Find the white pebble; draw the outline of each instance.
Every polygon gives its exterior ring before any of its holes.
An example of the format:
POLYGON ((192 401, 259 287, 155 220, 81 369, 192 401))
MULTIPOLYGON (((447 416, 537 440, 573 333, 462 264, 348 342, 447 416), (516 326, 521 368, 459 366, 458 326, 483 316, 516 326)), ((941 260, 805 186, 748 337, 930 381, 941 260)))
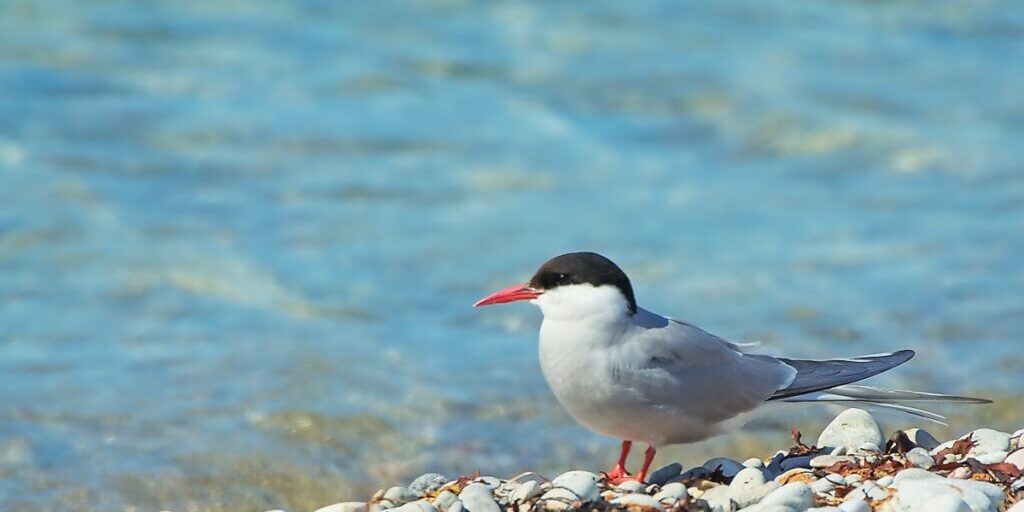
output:
POLYGON ((998 451, 994 452, 991 452, 980 455, 974 458, 979 462, 983 464, 992 464, 999 463, 1004 461, 1008 455, 1008 452, 1004 451, 998 451))
POLYGON ((813 492, 807 484, 801 483, 790 483, 781 487, 770 493, 761 500, 760 505, 781 505, 796 510, 804 510, 808 508, 813 504, 814 500, 813 492))
POLYGON ((340 502, 317 509, 315 512, 367 512, 367 504, 364 502, 340 502))
POLYGON ((593 501, 597 499, 599 492, 597 484, 598 476, 592 472, 576 470, 564 473, 555 478, 552 483, 555 488, 564 488, 571 491, 583 501, 593 501))
POLYGON ((885 443, 881 429, 870 413, 861 409, 851 408, 840 413, 822 432, 819 436, 816 445, 834 447, 842 446, 852 450, 869 443, 879 446, 885 443))
POLYGON ((646 509, 651 509, 660 511, 664 508, 661 503, 653 497, 645 494, 632 493, 634 494, 627 494, 614 499, 611 503, 619 505, 639 507, 646 509))
POLYGON ((438 494, 435 498, 433 502, 434 507, 443 512, 446 512, 452 504, 456 502, 458 498, 453 492, 446 490, 438 494))
POLYGON ((750 458, 743 462, 743 466, 750 468, 763 468, 764 464, 762 460, 757 458, 750 458))
POLYGON ((922 447, 917 447, 907 452, 906 457, 911 464, 916 467, 927 469, 931 468, 934 464, 934 460, 930 454, 922 447))
POLYGON ((1004 462, 1015 465, 1017 467, 1022 470, 1024 470, 1024 449, 1018 449, 1010 454, 1005 458, 1004 462))
POLYGON ((509 500, 513 503, 523 503, 541 494, 540 484, 536 481, 531 480, 521 484, 511 495, 509 500))

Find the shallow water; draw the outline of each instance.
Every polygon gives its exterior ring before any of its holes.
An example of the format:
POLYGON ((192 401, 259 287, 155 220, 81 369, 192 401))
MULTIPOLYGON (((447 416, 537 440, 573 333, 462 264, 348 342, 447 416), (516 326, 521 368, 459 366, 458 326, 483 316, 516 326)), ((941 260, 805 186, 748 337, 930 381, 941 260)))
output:
MULTIPOLYGON (((522 468, 557 470, 597 463, 616 448, 574 426, 550 398, 535 361, 536 311, 524 304, 473 311, 475 298, 528 277, 540 262, 563 251, 587 249, 606 253, 629 271, 642 304, 737 340, 759 339, 781 352, 802 356, 849 355, 899 348, 918 349, 916 361, 877 383, 1013 398, 1022 392, 1020 339, 1024 328, 1024 143, 1024 7, 1012 2, 695 3, 684 10, 672 3, 498 4, 453 2, 380 3, 33 0, 0 5, 0 433, 0 509, 303 509, 351 498, 429 469, 505 475, 522 468)), ((956 412, 949 434, 983 421, 1010 426, 1003 408, 956 412)), ((788 424, 767 433, 776 448, 788 439, 788 424)))

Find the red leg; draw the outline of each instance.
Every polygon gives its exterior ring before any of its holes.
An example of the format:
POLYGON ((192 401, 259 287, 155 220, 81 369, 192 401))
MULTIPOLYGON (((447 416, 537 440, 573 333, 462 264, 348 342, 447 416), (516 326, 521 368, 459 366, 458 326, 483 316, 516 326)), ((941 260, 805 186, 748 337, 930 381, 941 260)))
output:
POLYGON ((621 450, 619 458, 613 470, 607 474, 608 480, 612 484, 617 485, 628 479, 630 475, 626 469, 625 464, 632 445, 632 441, 624 440, 621 446, 621 450))
POLYGON ((644 462, 641 471, 637 475, 637 481, 644 483, 646 479, 648 471, 656 453, 656 449, 653 445, 649 445, 645 453, 644 462))

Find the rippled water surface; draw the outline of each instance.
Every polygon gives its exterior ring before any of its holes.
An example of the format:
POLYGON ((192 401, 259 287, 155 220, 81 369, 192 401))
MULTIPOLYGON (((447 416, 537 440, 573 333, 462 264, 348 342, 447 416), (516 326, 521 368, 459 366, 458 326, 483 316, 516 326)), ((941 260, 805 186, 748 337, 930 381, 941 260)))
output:
MULTIPOLYGON (((757 339, 790 355, 817 356, 915 348, 919 358, 879 383, 1003 397, 1002 408, 956 411, 948 434, 980 421, 1010 427, 1005 415, 1023 391, 1021 344, 1024 326, 1024 7, 1015 2, 742 2, 655 3, 275 2, 12 0, 0 5, 0 343, 0 508, 7 510, 251 510, 279 507, 302 510, 350 498, 429 469, 505 475, 522 468, 555 470, 601 463, 615 445, 574 426, 549 395, 536 363, 537 312, 526 304, 474 311, 469 304, 486 293, 525 278, 546 258, 567 250, 594 249, 616 259, 631 275, 641 303, 739 341, 757 339)), ((788 424, 766 433, 774 447, 787 441, 788 424)), ((739 436, 727 447, 734 453, 756 442, 739 436)))

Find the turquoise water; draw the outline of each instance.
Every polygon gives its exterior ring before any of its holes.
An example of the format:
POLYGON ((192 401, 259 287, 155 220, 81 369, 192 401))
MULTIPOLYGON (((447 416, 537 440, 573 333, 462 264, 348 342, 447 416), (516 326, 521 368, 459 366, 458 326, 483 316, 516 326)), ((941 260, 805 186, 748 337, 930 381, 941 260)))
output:
POLYGON ((610 256, 631 273, 640 303, 736 340, 756 340, 798 356, 850 355, 896 348, 918 349, 918 359, 879 383, 1010 397, 1024 391, 1020 345, 1024 328, 1024 7, 1014 2, 807 2, 587 3, 351 2, 5 1, 0 8, 0 453, 0 506, 3 510, 308 508, 346 499, 428 469, 505 475, 520 468, 563 468, 613 452, 614 444, 573 427, 546 390, 535 359, 538 313, 525 304, 474 311, 469 305, 490 291, 523 280, 550 255, 592 249, 610 256))

